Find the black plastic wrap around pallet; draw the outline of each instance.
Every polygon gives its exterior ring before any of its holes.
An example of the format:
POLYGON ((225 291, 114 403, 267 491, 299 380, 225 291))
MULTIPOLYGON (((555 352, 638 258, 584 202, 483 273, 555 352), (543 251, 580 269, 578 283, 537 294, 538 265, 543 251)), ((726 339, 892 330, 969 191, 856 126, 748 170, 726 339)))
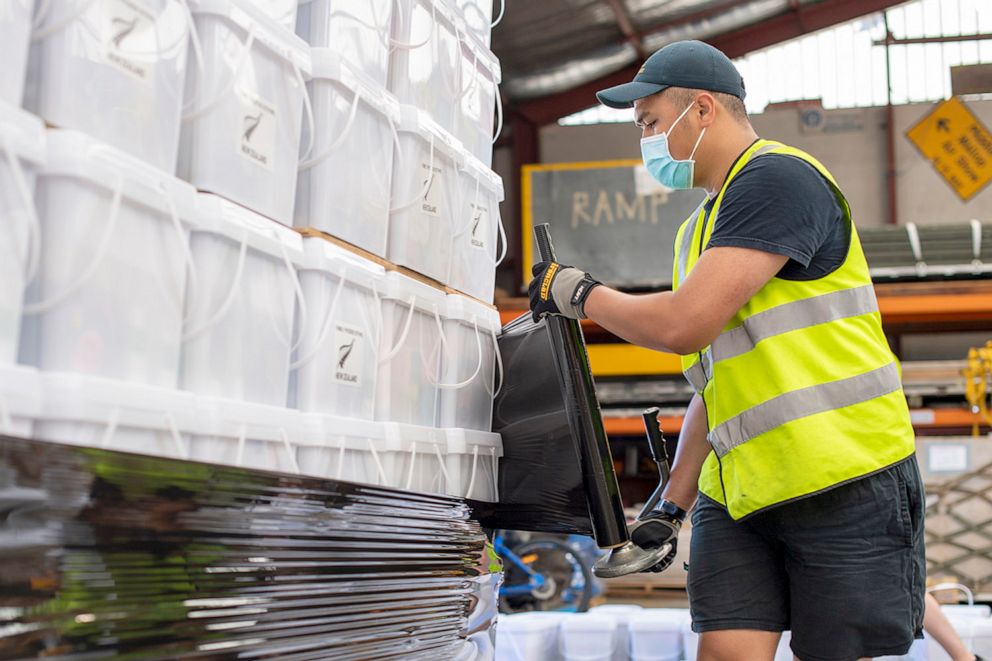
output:
POLYGON ((492 654, 499 563, 490 556, 483 531, 462 500, 361 485, 4 437, 0 437, 0 659, 30 658, 129 659, 215 658, 261 659, 440 659, 475 658, 473 651, 492 654))

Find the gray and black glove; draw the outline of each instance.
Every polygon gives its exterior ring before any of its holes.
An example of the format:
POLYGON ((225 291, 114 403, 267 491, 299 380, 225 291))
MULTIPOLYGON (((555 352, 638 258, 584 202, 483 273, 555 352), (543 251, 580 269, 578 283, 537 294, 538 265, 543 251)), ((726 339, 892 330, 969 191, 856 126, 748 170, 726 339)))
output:
POLYGON ((551 314, 561 315, 571 319, 586 319, 583 309, 585 302, 590 292, 601 283, 579 269, 553 262, 540 262, 531 269, 534 277, 529 286, 530 306, 535 323, 544 315, 551 314))
POLYGON ((686 516, 686 511, 668 501, 661 501, 656 508, 639 520, 632 528, 630 534, 631 541, 636 545, 645 549, 656 549, 665 544, 671 544, 671 550, 663 559, 645 571, 652 572, 662 572, 672 564, 676 556, 678 536, 682 523, 686 516))

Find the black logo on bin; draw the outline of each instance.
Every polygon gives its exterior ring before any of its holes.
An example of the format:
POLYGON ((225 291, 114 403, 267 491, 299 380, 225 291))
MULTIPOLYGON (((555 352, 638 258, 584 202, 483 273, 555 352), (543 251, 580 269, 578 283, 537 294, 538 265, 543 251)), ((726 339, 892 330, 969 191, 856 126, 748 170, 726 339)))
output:
POLYGON ((346 362, 352 353, 355 345, 355 339, 353 339, 349 344, 343 345, 338 349, 338 369, 344 369, 346 362))
POLYGON ((262 118, 262 112, 257 115, 246 115, 243 120, 244 129, 242 138, 244 142, 251 142, 251 138, 261 122, 262 118))
POLYGON ((113 18, 111 22, 114 33, 111 40, 116 49, 120 49, 122 41, 136 29, 139 17, 135 16, 130 21, 126 19, 118 17, 113 18))

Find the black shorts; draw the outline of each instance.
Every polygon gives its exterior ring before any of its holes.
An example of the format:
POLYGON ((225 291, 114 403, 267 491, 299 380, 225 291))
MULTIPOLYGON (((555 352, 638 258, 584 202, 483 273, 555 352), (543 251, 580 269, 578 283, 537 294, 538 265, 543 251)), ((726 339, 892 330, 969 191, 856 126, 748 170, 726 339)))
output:
POLYGON ((924 494, 916 458, 911 458, 881 472, 812 496, 769 509, 739 522, 733 521, 723 507, 701 495, 693 513, 688 585, 694 632, 732 629, 792 631, 792 651, 803 661, 853 661, 857 658, 904 654, 922 633, 925 581, 925 562, 923 532, 924 494))

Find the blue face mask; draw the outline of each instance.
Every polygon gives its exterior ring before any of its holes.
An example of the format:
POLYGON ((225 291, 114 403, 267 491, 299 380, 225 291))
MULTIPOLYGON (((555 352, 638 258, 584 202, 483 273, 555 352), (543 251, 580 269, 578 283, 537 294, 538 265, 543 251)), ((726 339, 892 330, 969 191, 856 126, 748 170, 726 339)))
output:
POLYGON ((705 127, 701 132, 688 159, 684 160, 675 160, 670 153, 668 142, 668 136, 675 127, 694 105, 692 104, 677 118, 667 132, 647 137, 641 139, 641 151, 644 164, 649 173, 660 183, 668 188, 676 190, 689 189, 693 187, 694 167, 693 157, 705 133, 705 127))

